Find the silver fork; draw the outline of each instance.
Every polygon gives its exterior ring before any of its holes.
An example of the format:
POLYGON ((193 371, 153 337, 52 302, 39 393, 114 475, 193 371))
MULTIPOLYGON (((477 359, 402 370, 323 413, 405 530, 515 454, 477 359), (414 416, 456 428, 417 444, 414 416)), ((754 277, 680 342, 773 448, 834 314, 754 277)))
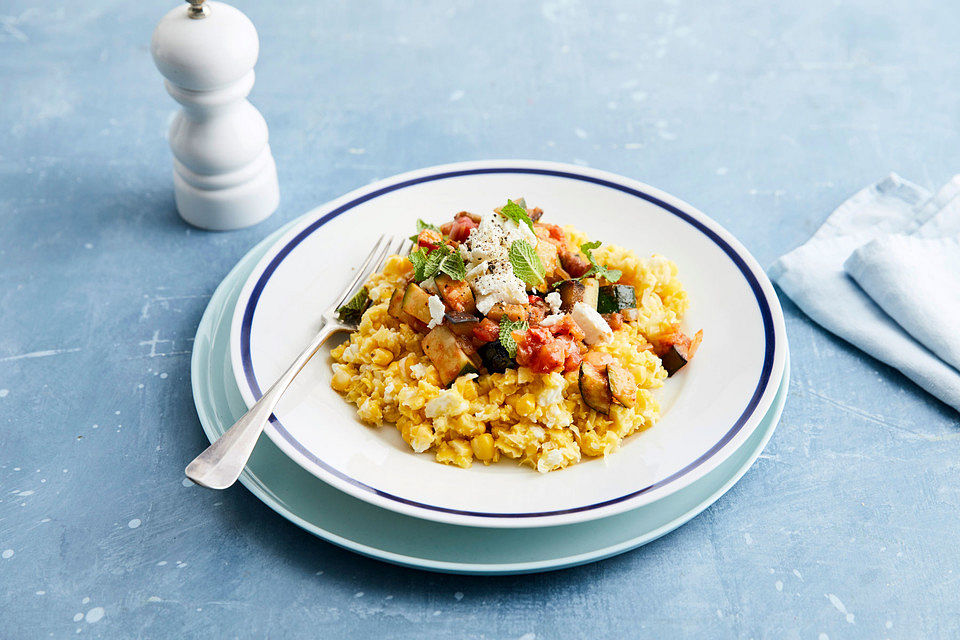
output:
POLYGON ((259 437, 280 399, 293 380, 329 337, 336 332, 357 330, 357 325, 343 322, 337 315, 336 311, 353 297, 371 274, 381 269, 388 256, 397 253, 408 254, 411 244, 407 239, 384 235, 379 239, 352 281, 344 290, 338 300, 323 313, 321 327, 315 337, 290 366, 253 406, 220 437, 186 467, 185 475, 199 485, 214 489, 224 489, 234 484, 239 477, 253 451, 259 437))

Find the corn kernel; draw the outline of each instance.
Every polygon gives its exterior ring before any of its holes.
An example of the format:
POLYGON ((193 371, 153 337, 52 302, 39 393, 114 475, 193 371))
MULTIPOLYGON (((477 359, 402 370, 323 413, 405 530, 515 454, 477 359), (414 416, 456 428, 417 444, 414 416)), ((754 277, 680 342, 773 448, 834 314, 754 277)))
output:
POLYGON ((519 415, 526 417, 533 413, 536 407, 535 397, 528 392, 516 400, 515 405, 515 409, 519 415))
POLYGON ((477 459, 487 462, 493 460, 495 452, 493 436, 489 433, 484 433, 475 437, 471 441, 471 447, 477 459))
POLYGON ((338 392, 346 392, 350 387, 352 383, 352 377, 349 372, 338 368, 331 381, 331 387, 338 392))
POLYGON ((371 355, 371 361, 375 364, 381 366, 387 366, 393 361, 393 354, 388 350, 381 348, 376 348, 371 355))

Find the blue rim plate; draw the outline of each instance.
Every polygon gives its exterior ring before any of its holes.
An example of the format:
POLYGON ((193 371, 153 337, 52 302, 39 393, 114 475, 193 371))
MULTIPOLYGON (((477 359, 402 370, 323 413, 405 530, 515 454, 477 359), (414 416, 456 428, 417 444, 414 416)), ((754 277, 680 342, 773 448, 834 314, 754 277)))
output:
POLYGON ((361 426, 350 407, 329 389, 329 364, 320 362, 303 373, 300 390, 279 407, 265 432, 288 456, 316 476, 355 497, 404 514, 455 524, 489 527, 555 526, 604 517, 654 502, 688 485, 720 464, 747 440, 773 402, 785 367, 787 350, 782 314, 770 282, 752 256, 722 227, 689 205, 652 187, 613 174, 566 165, 531 161, 490 161, 446 165, 404 174, 364 187, 307 214, 267 250, 244 284, 232 319, 231 350, 234 377, 246 405, 251 406, 314 332, 321 308, 348 278, 351 267, 382 230, 402 232, 427 211, 445 215, 465 207, 479 211, 510 194, 522 194, 548 212, 554 222, 576 224, 595 238, 609 238, 642 254, 662 251, 677 262, 694 305, 687 317, 694 329, 704 327, 706 338, 695 363, 667 383, 664 417, 655 427, 628 440, 617 454, 603 461, 589 461, 535 480, 525 469, 513 474, 476 465, 469 473, 430 464, 404 450, 394 429, 371 430, 361 426), (591 211, 581 221, 569 213, 591 211))
MULTIPOLYGON (((775 401, 760 425, 742 447, 710 473, 667 498, 615 516, 580 524, 519 530, 462 527, 406 516, 376 507, 339 491, 296 465, 270 440, 262 437, 239 481, 251 492, 280 515, 318 537, 356 553, 403 566, 449 573, 496 575, 553 570, 591 562, 631 550, 668 533, 703 511, 733 486, 754 463, 775 430, 785 402, 789 380, 789 365, 786 369, 775 401)), ((212 297, 198 328, 192 360, 192 382, 196 407, 204 432, 212 442, 246 409, 233 378, 229 352, 230 319, 242 284, 259 258, 284 230, 280 230, 251 251, 231 272, 212 297)))

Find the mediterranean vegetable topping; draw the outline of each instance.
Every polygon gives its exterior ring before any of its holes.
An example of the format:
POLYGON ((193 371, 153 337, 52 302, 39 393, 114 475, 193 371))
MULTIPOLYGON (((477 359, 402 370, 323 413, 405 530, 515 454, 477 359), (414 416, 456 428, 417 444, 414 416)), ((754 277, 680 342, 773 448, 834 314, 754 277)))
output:
MULTIPOLYGON (((637 292, 631 283, 618 283, 624 273, 600 263, 592 252, 602 245, 597 241, 575 245, 560 226, 540 222, 542 210, 528 210, 522 198, 481 216, 462 211, 441 227, 418 219, 415 250, 408 256, 414 272, 406 284, 395 289, 389 301, 388 314, 423 334, 423 350, 439 370, 442 383, 448 385, 470 367, 478 372, 501 373, 509 368, 526 367, 535 373, 580 372, 580 390, 590 396, 589 405, 602 414, 612 403, 630 408, 636 401, 636 386, 629 369, 592 347, 606 342, 624 326, 644 320, 637 306, 637 292)), ((669 376, 683 367, 696 350, 701 334, 691 340, 675 327, 663 335, 650 337, 643 344, 660 358, 669 376)), ((371 303, 365 288, 337 312, 356 323, 371 303)))

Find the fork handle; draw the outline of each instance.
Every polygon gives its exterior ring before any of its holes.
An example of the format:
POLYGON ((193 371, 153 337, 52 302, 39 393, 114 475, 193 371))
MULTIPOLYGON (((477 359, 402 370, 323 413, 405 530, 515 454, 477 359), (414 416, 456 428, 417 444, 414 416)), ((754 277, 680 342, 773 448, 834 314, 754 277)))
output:
POLYGON ((196 484, 213 489, 225 489, 236 482, 250 457, 261 433, 283 394, 296 376, 330 336, 346 327, 334 322, 328 322, 323 325, 313 340, 281 376, 243 416, 185 468, 185 475, 196 484))

